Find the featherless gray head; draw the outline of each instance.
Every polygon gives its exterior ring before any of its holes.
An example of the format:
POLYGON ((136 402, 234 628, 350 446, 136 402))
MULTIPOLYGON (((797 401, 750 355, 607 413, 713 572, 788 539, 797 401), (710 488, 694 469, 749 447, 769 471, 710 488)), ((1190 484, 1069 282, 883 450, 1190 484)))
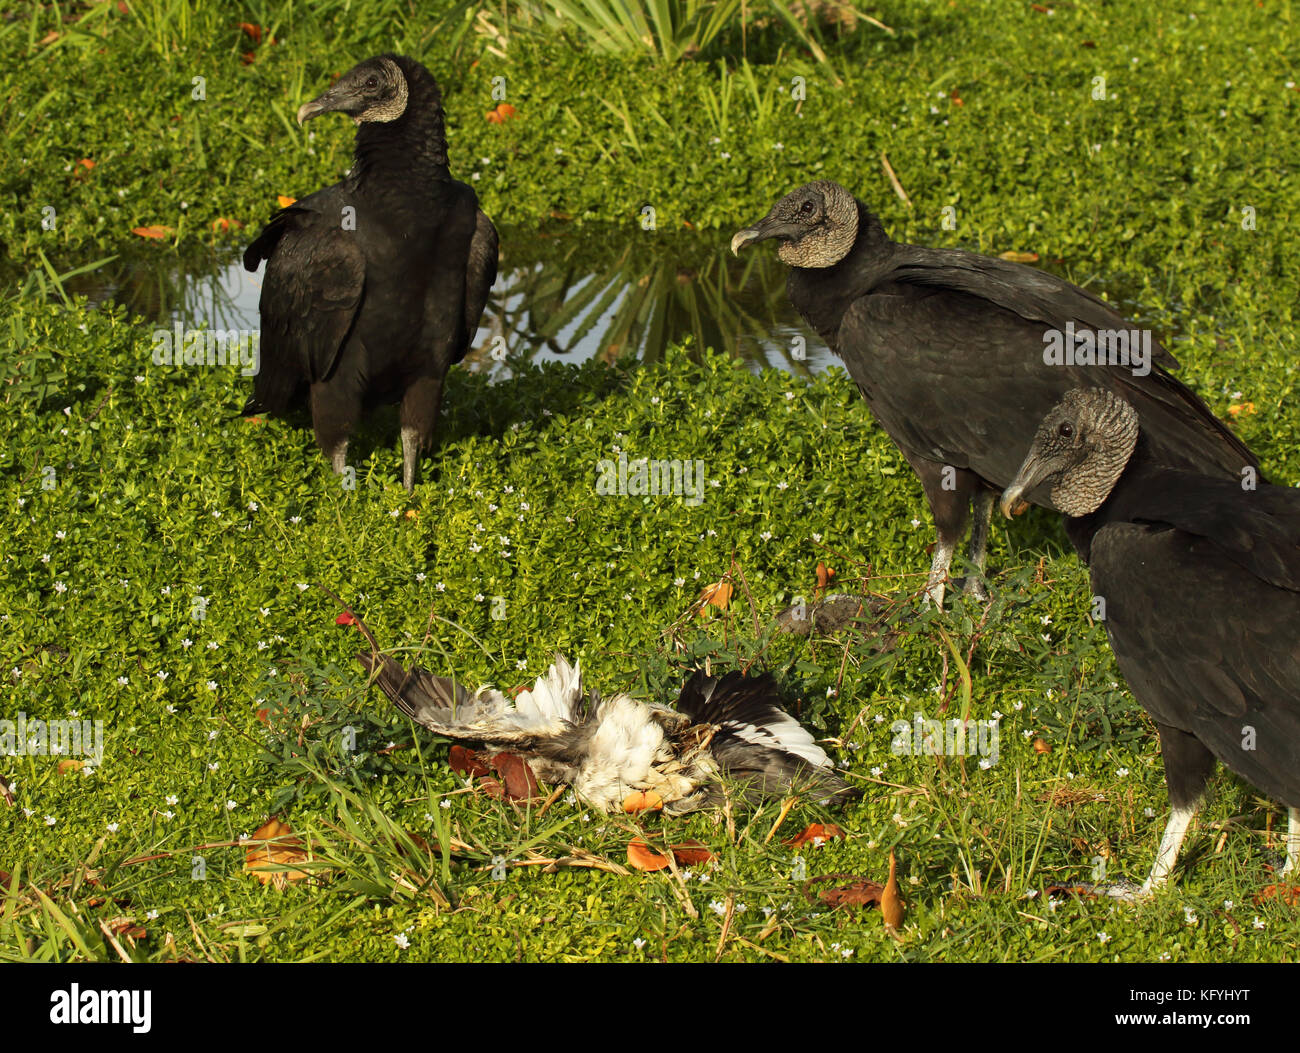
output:
POLYGON ((773 238, 780 239, 778 254, 783 263, 802 268, 824 268, 833 266, 842 260, 853 247, 858 231, 858 205, 853 195, 843 186, 831 181, 817 181, 803 186, 778 201, 764 218, 757 223, 736 233, 731 242, 733 254, 749 242, 773 238))
POLYGON ((315 99, 301 106, 296 116, 299 124, 326 112, 342 112, 348 114, 359 125, 370 122, 385 123, 395 121, 405 113, 409 95, 407 79, 397 62, 387 56, 380 56, 362 62, 338 78, 328 90, 315 99))
POLYGON ((1025 496, 1044 483, 1049 483, 1052 502, 1064 515, 1077 517, 1092 513, 1105 502, 1125 468, 1136 445, 1139 433, 1139 415, 1128 402, 1111 392, 1100 388, 1077 388, 1067 393, 1045 416, 1036 433, 1032 446, 1011 485, 1004 492, 1001 503, 1003 511, 1008 517, 1025 496))

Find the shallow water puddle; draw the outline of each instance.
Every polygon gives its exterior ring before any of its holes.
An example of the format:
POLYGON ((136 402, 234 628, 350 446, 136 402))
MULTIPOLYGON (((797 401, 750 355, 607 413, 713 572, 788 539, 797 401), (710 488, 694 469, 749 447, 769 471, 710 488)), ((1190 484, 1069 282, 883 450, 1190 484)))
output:
MULTIPOLYGON (((667 345, 691 337, 697 347, 724 348, 757 369, 767 365, 800 374, 815 373, 838 361, 790 307, 785 294, 786 268, 771 253, 749 253, 743 260, 731 257, 725 235, 662 235, 586 228, 539 232, 502 231, 501 269, 465 367, 504 378, 511 375, 511 362, 611 360, 627 355, 649 362, 660 360, 667 345)), ((244 271, 239 253, 206 251, 181 258, 162 252, 115 260, 95 272, 69 280, 69 291, 86 295, 93 305, 112 300, 164 327, 257 330, 261 274, 244 271)))

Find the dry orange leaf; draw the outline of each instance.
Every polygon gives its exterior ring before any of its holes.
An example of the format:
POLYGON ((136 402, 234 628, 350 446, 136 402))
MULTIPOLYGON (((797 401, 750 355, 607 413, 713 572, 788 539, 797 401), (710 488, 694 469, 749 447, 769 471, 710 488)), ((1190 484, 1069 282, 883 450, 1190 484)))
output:
POLYGON ((487 112, 485 116, 489 123, 501 124, 507 120, 516 116, 517 111, 512 105, 502 102, 495 109, 487 112))
POLYGON ((701 616, 708 606, 713 606, 724 611, 728 606, 733 593, 733 587, 727 582, 718 582, 705 587, 700 596, 701 608, 701 616))
POLYGON ((418 519, 418 512, 413 509, 409 509, 404 513, 404 517, 409 520, 414 520, 418 519))
POLYGON ((76 167, 81 167, 88 170, 94 168, 97 163, 87 157, 82 159, 78 160, 76 167))
POLYGON ((1256 413, 1256 405, 1252 402, 1246 402, 1229 406, 1228 411, 1231 416, 1235 417, 1243 413, 1248 415, 1256 413))
POLYGON ((79 760, 69 759, 59 760, 58 767, 59 774, 65 774, 70 772, 81 771, 84 767, 84 762, 79 760))
POLYGON ((1041 738, 1035 738, 1032 745, 1035 752, 1041 754, 1047 754, 1052 752, 1052 746, 1041 738))
POLYGON ((1276 898, 1281 900, 1288 906, 1294 907, 1300 904, 1300 886, 1292 886, 1273 884, 1262 888, 1254 897, 1256 903, 1261 903, 1266 900, 1276 898))
POLYGON ((300 839, 294 836, 290 826, 273 816, 252 835, 253 844, 246 850, 245 870, 253 875, 261 884, 270 884, 282 890, 292 881, 298 881, 310 877, 309 872, 293 866, 308 857, 300 839))
POLYGON ((232 229, 242 229, 243 225, 240 221, 229 219, 224 217, 220 217, 212 221, 211 227, 214 232, 227 232, 232 229))
POLYGON ((277 195, 277 202, 281 208, 286 208, 292 205, 296 202, 297 198, 280 194, 282 195, 277 195))
POLYGON ((236 25, 256 43, 261 43, 263 30, 259 25, 243 22, 241 22, 236 25))
POLYGON ((455 772, 463 777, 468 776, 484 776, 489 774, 491 769, 486 761, 477 752, 457 744, 451 747, 449 755, 449 765, 455 772))
POLYGON ((838 825, 830 824, 811 823, 801 833, 794 837, 786 840, 785 844, 792 847, 798 847, 811 843, 815 846, 819 846, 834 838, 845 839, 846 835, 838 825))
POLYGON ((826 566, 823 562, 819 561, 816 568, 816 575, 817 583, 814 595, 816 598, 823 594, 836 574, 835 570, 826 566))
POLYGON ((627 847, 627 861, 629 866, 642 871, 657 871, 668 867, 670 862, 668 857, 650 849, 644 840, 638 837, 631 840, 627 847))
POLYGON ((158 240, 164 239, 174 232, 174 228, 160 225, 151 225, 132 228, 132 233, 143 238, 158 240))
POLYGON ((895 932, 901 927, 904 914, 904 903, 900 897, 896 874, 896 859, 892 850, 890 856, 889 876, 880 898, 880 906, 885 927, 887 931, 895 932))
POLYGON ((512 801, 523 801, 533 799, 539 795, 539 785, 528 761, 514 754, 502 752, 495 755, 489 759, 503 785, 506 799, 512 801))
POLYGON ((622 803, 623 811, 630 814, 648 810, 661 811, 664 803, 661 796, 653 790, 646 791, 634 791, 626 797, 622 803))
POLYGON ((52 30, 38 42, 41 47, 52 43, 59 38, 61 34, 59 31, 52 30))
POLYGON ((1014 250, 1008 250, 998 254, 998 258, 1006 261, 1025 264, 1039 261, 1039 255, 1033 252, 1014 250))
POLYGON ((673 857, 679 865, 697 865, 708 861, 713 858, 713 854, 701 842, 694 840, 690 840, 671 846, 673 857))

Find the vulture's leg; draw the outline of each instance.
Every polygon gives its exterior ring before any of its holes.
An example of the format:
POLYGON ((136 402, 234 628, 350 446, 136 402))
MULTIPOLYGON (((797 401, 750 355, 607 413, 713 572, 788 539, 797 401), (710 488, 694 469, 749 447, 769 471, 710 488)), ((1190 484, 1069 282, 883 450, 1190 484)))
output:
POLYGON ((1161 838, 1157 855, 1146 882, 1139 888, 1124 884, 1104 889, 1107 894, 1121 899, 1134 900, 1148 898, 1167 883, 1190 825, 1199 808, 1200 802, 1216 764, 1213 754, 1192 735, 1167 725, 1157 723, 1171 806, 1171 814, 1161 838))
POLYGON ((925 606, 933 603, 941 608, 951 562, 964 533, 971 502, 979 486, 978 478, 970 471, 910 456, 905 452, 906 457, 920 478, 936 524, 937 540, 926 587, 925 606))
POLYGON ((1286 861, 1278 876, 1287 876, 1296 874, 1300 867, 1300 808, 1292 807, 1288 809, 1289 817, 1288 832, 1285 838, 1286 850, 1286 861))
POLYGON ((346 384, 339 384, 337 375, 328 382, 317 382, 312 384, 310 390, 310 405, 315 435, 319 446, 330 462, 335 473, 342 474, 346 467, 346 456, 349 438, 361 411, 361 399, 354 388, 346 384))
POLYGON ((440 378, 429 376, 420 376, 405 390, 400 409, 401 437, 403 452, 403 485, 408 492, 412 490, 415 482, 418 454, 430 446, 440 409, 442 382, 440 378))
POLYGON ((973 499, 973 513, 970 542, 970 561, 977 569, 977 573, 970 576, 965 585, 964 592, 983 602, 987 602, 989 597, 984 580, 984 575, 993 509, 997 494, 986 487, 979 487, 973 499))

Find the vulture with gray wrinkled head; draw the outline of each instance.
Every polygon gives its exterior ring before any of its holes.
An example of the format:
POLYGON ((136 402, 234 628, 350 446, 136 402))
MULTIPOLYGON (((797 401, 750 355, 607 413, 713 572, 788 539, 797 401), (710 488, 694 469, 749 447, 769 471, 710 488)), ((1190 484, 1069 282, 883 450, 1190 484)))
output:
POLYGON ((567 784, 591 806, 611 813, 633 807, 629 802, 653 793, 667 815, 676 815, 722 805, 726 795, 720 776, 736 781, 741 797, 754 802, 804 789, 820 802, 841 801, 856 793, 837 773, 829 757, 798 722, 781 708, 771 675, 749 676, 735 671, 716 678, 698 670, 689 677, 673 708, 656 702, 641 702, 621 693, 602 698, 595 690, 585 695, 579 668, 558 656, 546 675, 512 701, 490 686, 472 693, 460 684, 417 667, 405 669, 396 660, 373 649, 357 656, 374 681, 404 714, 434 733, 454 740, 478 743, 525 758, 539 777, 550 784, 567 784))
POLYGON ((343 181, 307 196, 276 213, 243 257, 249 271, 267 261, 260 302, 261 324, 260 368, 244 412, 282 414, 307 396, 318 444, 339 473, 345 469, 348 439, 369 404, 399 401, 404 487, 413 488, 419 452, 431 445, 448 369, 466 355, 495 278, 498 264, 498 235, 470 187, 450 177, 440 91, 435 80, 421 64, 407 57, 387 54, 364 61, 339 78, 330 89, 298 110, 299 124, 328 111, 348 114, 357 125, 353 165, 343 181))
POLYGON ((1042 421, 1031 447, 1001 502, 1009 515, 1025 493, 1046 486, 1054 505, 1065 514, 1067 535, 1090 568, 1092 586, 1117 663, 1136 699, 1153 718, 1159 733, 1172 812, 1149 877, 1139 890, 1124 886, 1109 891, 1126 896, 1147 894, 1165 883, 1217 760, 1290 809, 1285 873, 1295 873, 1300 856, 1300 490, 1264 484, 1249 489, 1238 482, 1164 468, 1133 457, 1145 422, 1131 405, 1113 393, 1092 388, 1069 392, 1042 421))
MULTIPOLYGON (((787 294, 802 316, 841 358, 874 414, 921 479, 939 535, 927 584, 927 597, 941 603, 949 568, 974 503, 970 548, 972 562, 983 571, 994 496, 1009 484, 1040 420, 1065 392, 1081 384, 1117 392, 1133 403, 1143 417, 1145 453, 1157 462, 1222 478, 1236 478, 1244 467, 1258 467, 1253 455, 1192 391, 1170 376, 1177 363, 1159 343, 1135 329, 1106 302, 1060 278, 1015 263, 958 250, 936 250, 893 242, 874 215, 840 184, 824 181, 807 184, 777 202, 765 218, 734 235, 732 250, 765 238, 780 241, 778 256, 791 267, 787 294), (1108 358, 1129 364, 1082 364, 1089 341, 1095 353, 1104 337, 1108 358)), ((983 597, 983 585, 972 577, 967 589, 983 597)), ((1050 496, 1033 493, 1030 500, 1051 507, 1050 496)))

